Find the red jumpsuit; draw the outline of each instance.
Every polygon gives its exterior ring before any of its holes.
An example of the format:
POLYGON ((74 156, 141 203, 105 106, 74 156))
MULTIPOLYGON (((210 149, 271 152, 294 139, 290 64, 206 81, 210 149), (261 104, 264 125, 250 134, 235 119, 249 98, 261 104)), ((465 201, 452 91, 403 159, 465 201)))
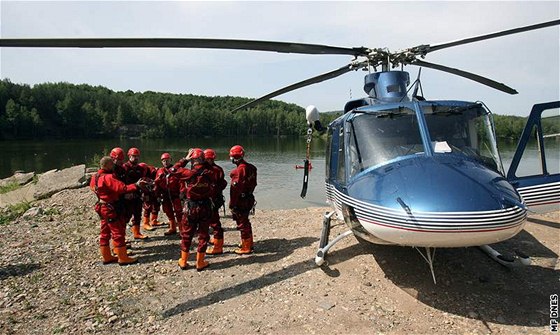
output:
MULTIPOLYGON (((158 200, 158 196, 155 191, 149 192, 143 192, 142 195, 144 213, 143 216, 149 219, 151 215, 157 219, 160 207, 160 204, 158 200)), ((152 166, 143 163, 139 163, 139 165, 144 164, 147 168, 147 177, 153 180, 155 180, 158 169, 152 166)))
POLYGON ((120 181, 125 182, 126 176, 126 171, 123 166, 124 165, 119 165, 115 164, 114 167, 113 172, 113 176, 120 181))
POLYGON ((108 246, 111 237, 113 240, 114 247, 121 247, 125 245, 126 223, 123 216, 120 212, 125 211, 119 199, 122 194, 134 192, 138 189, 134 184, 127 185, 120 181, 110 172, 103 170, 98 170, 97 174, 91 178, 90 187, 98 197, 98 202, 95 206, 95 210, 99 215, 101 219, 100 246, 108 246))
POLYGON ((213 192, 212 189, 215 182, 215 178, 211 168, 208 164, 204 163, 195 165, 192 169, 183 169, 179 171, 180 180, 186 184, 186 192, 187 200, 184 208, 182 220, 179 228, 181 239, 181 250, 185 252, 189 252, 190 246, 196 232, 198 236, 198 242, 197 253, 206 253, 209 236, 208 230, 212 212, 211 196, 213 192))
MULTIPOLYGON (((189 162, 190 161, 183 158, 179 159, 173 166, 176 170, 178 170, 182 168, 186 168, 189 162)), ((181 200, 185 200, 186 202, 186 191, 187 193, 186 184, 183 182, 181 182, 180 185, 180 196, 181 200)))
POLYGON ((214 239, 224 239, 223 229, 221 225, 219 211, 224 204, 223 190, 226 188, 227 184, 225 177, 224 170, 215 163, 211 165, 216 181, 216 183, 212 197, 213 207, 212 217, 210 221, 210 227, 214 230, 214 239))
MULTIPOLYGON (((124 203, 125 203, 126 212, 125 223, 127 223, 132 217, 132 226, 140 226, 141 217, 142 213, 142 200, 138 191, 134 193, 128 194, 124 197, 125 199, 124 203)), ((125 184, 134 184, 140 179, 148 176, 148 167, 144 164, 134 164, 128 161, 123 165, 125 172, 125 184)))
POLYGON ((237 229, 240 231, 242 239, 249 239, 253 237, 251 224, 249 220, 249 214, 255 204, 255 199, 253 194, 254 190, 257 185, 257 168, 253 165, 242 159, 237 163, 237 167, 231 171, 230 175, 231 179, 229 208, 231 209, 233 218, 237 224, 237 229))
POLYGON ((162 207, 169 220, 175 220, 175 222, 181 222, 182 218, 182 206, 180 196, 180 191, 182 182, 180 180, 180 174, 183 168, 176 169, 173 167, 162 167, 157 170, 155 181, 155 192, 162 200, 162 207))

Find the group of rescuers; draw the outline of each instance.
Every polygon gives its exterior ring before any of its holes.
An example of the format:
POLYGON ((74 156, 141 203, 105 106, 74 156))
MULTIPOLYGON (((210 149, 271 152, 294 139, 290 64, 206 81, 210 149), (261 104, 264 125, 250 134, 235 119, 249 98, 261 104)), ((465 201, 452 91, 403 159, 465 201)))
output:
MULTIPOLYGON (((101 158, 99 171, 91 178, 90 187, 98 199, 95 209, 101 219, 100 236, 100 251, 104 264, 118 262, 121 266, 137 262, 137 258, 130 257, 125 239, 127 223, 132 219, 131 231, 134 239, 146 240, 147 236, 140 233, 140 222, 143 210, 142 229, 149 231, 164 224, 157 221, 160 203, 169 221, 169 230, 163 234, 169 236, 177 234, 177 227, 181 238, 179 267, 184 270, 188 267, 187 261, 192 240, 195 234, 199 235, 196 259, 196 269, 200 271, 209 265, 205 258, 206 254, 223 254, 224 234, 220 221, 219 210, 224 204, 223 192, 227 185, 223 169, 215 164, 216 152, 211 149, 202 150, 198 148, 190 149, 185 157, 172 165, 172 158, 168 152, 161 155, 162 168, 156 168, 140 162, 140 151, 136 148, 129 148, 127 162, 123 150, 117 147, 111 150, 110 155, 101 158), (213 238, 209 241, 209 227, 213 228, 213 238), (113 251, 110 246, 111 238, 113 242, 113 251), (214 246, 207 248, 209 242, 214 246)), ((234 251, 238 254, 250 254, 253 250, 253 235, 249 215, 255 204, 253 192, 257 184, 257 168, 244 160, 245 153, 243 146, 235 145, 229 151, 230 160, 237 166, 230 173, 231 178, 229 208, 241 234, 241 243, 239 248, 234 251)))

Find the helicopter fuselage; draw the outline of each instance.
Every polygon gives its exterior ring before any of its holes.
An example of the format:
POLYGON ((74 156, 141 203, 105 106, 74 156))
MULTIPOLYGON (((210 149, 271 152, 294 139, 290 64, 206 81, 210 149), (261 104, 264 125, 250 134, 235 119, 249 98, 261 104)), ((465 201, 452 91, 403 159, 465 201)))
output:
POLYGON ((397 103, 369 104, 369 98, 360 107, 352 109, 329 125, 327 156, 326 189, 328 202, 357 236, 374 243, 424 247, 464 247, 494 243, 511 238, 523 228, 528 211, 520 195, 506 179, 498 152, 491 114, 479 103, 456 101, 409 101, 397 103))

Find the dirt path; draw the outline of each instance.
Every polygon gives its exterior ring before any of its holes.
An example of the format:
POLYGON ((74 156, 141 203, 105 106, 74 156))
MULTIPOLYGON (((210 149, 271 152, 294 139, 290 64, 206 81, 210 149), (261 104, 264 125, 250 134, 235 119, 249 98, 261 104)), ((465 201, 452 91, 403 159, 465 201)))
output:
MULTIPOLYGON (((328 208, 258 211, 253 218, 256 253, 240 257, 231 252, 240 238, 230 218, 223 219, 227 254, 209 257, 211 267, 201 272, 191 269, 182 272, 175 263, 179 255, 178 238, 163 238, 163 228, 150 233, 150 241, 133 243, 134 250, 140 258, 140 264, 125 267, 101 264, 97 246, 98 221, 90 206, 96 201, 87 189, 63 191, 39 203, 48 213, 32 220, 21 220, 0 227, 0 333, 73 333, 157 333, 170 334, 204 332, 210 334, 378 333, 457 334, 548 334, 550 294, 559 293, 559 212, 546 216, 533 216, 522 233, 496 247, 505 250, 519 249, 533 258, 533 264, 529 267, 508 269, 496 264, 476 248, 442 249, 436 252, 435 268, 438 284, 434 285, 427 265, 414 249, 361 244, 352 236, 335 245, 328 257, 328 266, 317 268, 313 261, 317 248, 323 214, 328 208)), ((339 224, 332 229, 331 238, 346 229, 339 224)))

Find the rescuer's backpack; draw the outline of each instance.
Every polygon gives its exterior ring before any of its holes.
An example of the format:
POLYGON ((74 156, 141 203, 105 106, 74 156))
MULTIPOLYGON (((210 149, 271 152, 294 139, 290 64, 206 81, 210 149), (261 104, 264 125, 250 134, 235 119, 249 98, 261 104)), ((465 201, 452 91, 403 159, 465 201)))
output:
POLYGON ((187 199, 195 201, 206 200, 211 198, 214 193, 214 189, 215 185, 212 170, 205 168, 201 168, 196 174, 186 181, 187 185, 187 199))

